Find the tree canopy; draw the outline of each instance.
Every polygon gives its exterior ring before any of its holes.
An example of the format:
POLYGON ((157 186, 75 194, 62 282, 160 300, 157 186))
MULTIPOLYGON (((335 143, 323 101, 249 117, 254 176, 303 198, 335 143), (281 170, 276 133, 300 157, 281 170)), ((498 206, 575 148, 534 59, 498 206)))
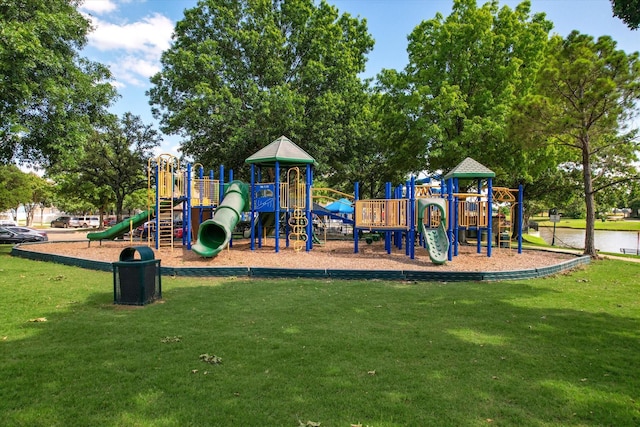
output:
POLYGON ((633 30, 637 30, 640 25, 640 0, 611 0, 612 5, 613 9, 613 15, 619 18, 626 23, 629 28, 633 30))
POLYGON ((78 53, 86 43, 86 37, 91 25, 77 9, 78 0, 16 0, 0 2, 0 82, 0 162, 18 161, 45 166, 72 158, 94 122, 102 116, 115 95, 115 90, 108 82, 111 74, 105 66, 80 57, 78 53))
POLYGON ((519 154, 514 143, 507 138, 507 118, 515 101, 531 89, 537 66, 541 61, 552 24, 542 14, 530 15, 530 2, 524 1, 513 10, 508 7, 499 8, 497 0, 478 7, 475 0, 455 0, 451 14, 446 18, 439 14, 434 18, 420 23, 409 36, 409 64, 403 72, 386 71, 380 77, 380 90, 387 95, 388 103, 385 129, 389 129, 389 139, 395 140, 397 163, 409 158, 414 170, 447 171, 469 156, 484 164, 490 164, 500 177, 502 171, 516 168, 519 154))
POLYGON ((372 49, 373 41, 367 31, 366 22, 338 12, 324 0, 317 4, 312 0, 200 0, 196 7, 185 11, 184 19, 177 23, 172 47, 162 55, 162 71, 152 77, 153 86, 149 93, 155 117, 160 119, 164 133, 183 135, 182 151, 204 165, 213 167, 223 161, 241 175, 245 159, 281 135, 286 135, 318 160, 324 173, 329 173, 343 156, 346 147, 359 137, 363 124, 360 118, 365 86, 357 75, 364 70, 367 53, 372 49))

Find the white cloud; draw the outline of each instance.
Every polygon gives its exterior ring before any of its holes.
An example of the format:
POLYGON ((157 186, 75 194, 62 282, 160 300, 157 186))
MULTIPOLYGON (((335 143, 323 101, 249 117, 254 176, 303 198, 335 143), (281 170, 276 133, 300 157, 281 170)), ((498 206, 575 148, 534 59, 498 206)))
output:
POLYGON ((149 77, 160 71, 160 57, 163 51, 170 47, 174 24, 170 19, 161 14, 156 13, 147 16, 138 21, 120 24, 89 16, 96 30, 89 34, 89 46, 109 56, 108 60, 100 61, 108 64, 115 79, 114 86, 121 89, 129 85, 141 87, 147 86, 149 77))
POLYGON ((159 156, 162 154, 170 154, 174 156, 179 157, 182 155, 181 150, 181 144, 173 139, 175 137, 164 135, 165 140, 161 144, 161 145, 155 148, 154 151, 155 156, 159 156))
POLYGON ((79 9, 88 13, 101 14, 107 13, 115 11, 119 7, 111 0, 85 0, 85 2, 81 5, 79 9))
POLYGON ((147 86, 150 77, 160 71, 159 63, 156 58, 147 59, 143 57, 132 55, 126 55, 120 57, 114 62, 108 64, 117 82, 120 82, 121 85, 131 85, 141 87, 147 86))
POLYGON ((156 13, 155 14, 142 18, 142 20, 132 23, 118 24, 104 21, 94 17, 91 18, 96 30, 89 35, 89 45, 101 51, 111 51, 115 50, 136 51, 159 55, 170 46, 171 36, 173 32, 174 24, 170 19, 160 14, 156 13))

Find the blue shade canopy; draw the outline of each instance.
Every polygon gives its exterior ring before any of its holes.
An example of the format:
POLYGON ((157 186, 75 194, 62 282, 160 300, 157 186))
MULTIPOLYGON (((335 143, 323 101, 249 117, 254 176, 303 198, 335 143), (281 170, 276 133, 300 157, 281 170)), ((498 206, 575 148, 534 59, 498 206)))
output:
POLYGON ((324 208, 333 213, 344 214, 354 214, 354 209, 351 201, 345 198, 342 198, 331 203, 324 208))

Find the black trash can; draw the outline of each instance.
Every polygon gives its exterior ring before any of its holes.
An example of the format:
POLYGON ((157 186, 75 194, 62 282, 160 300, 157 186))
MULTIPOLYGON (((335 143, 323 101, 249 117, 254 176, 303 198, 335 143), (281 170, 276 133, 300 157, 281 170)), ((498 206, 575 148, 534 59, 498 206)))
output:
POLYGON ((136 246, 125 248, 121 253, 118 262, 112 263, 114 276, 114 303, 126 305, 144 305, 161 298, 161 289, 160 260, 156 260, 152 249, 146 246, 136 246))

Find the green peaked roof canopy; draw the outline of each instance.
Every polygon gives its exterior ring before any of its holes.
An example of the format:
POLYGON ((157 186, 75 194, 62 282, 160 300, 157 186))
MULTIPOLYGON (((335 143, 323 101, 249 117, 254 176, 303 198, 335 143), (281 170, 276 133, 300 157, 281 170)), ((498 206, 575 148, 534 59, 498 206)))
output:
POLYGON ((276 161, 284 165, 288 165, 292 166, 309 164, 316 165, 316 160, 285 136, 282 136, 277 139, 268 145, 246 159, 244 163, 252 164, 256 164, 269 166, 274 165, 276 161))
POLYGON ((495 177, 495 173, 483 165, 468 156, 467 158, 460 163, 444 176, 444 179, 455 178, 469 179, 476 178, 491 178, 495 177))

